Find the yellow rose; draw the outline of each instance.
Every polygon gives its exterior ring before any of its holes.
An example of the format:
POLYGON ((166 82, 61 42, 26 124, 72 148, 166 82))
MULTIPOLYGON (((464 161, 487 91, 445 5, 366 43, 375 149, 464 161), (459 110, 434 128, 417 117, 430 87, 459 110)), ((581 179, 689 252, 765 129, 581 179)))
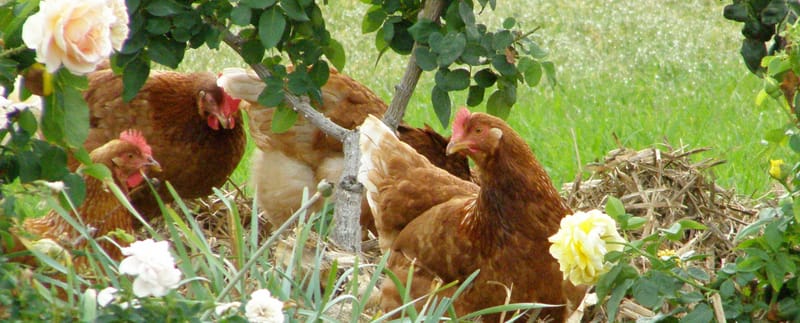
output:
POLYGON ((625 240, 621 237, 616 228, 616 222, 608 215, 598 210, 592 210, 588 212, 580 212, 564 217, 561 221, 559 231, 548 239, 552 244, 549 250, 550 254, 558 261, 565 278, 570 280, 574 284, 592 284, 596 283, 600 275, 607 272, 612 265, 604 261, 604 255, 610 251, 621 251, 625 240))
POLYGON ((42 0, 40 4, 40 11, 30 16, 23 25, 22 38, 28 47, 36 50, 38 61, 45 64, 48 72, 52 73, 56 71, 63 65, 73 73, 78 75, 82 75, 94 70, 96 66, 110 55, 113 49, 120 50, 128 32, 128 22, 127 11, 123 0, 42 0))

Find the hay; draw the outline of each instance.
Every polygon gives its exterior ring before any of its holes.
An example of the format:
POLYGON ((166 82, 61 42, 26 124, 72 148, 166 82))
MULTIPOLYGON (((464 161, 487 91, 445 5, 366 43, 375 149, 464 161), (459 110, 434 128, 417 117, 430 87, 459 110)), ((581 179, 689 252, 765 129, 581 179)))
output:
MULTIPOLYGON (((707 148, 689 149, 685 146, 674 148, 667 143, 659 148, 649 148, 636 151, 628 148, 621 148, 610 151, 603 161, 586 165, 592 173, 588 180, 577 179, 572 183, 566 183, 563 187, 564 196, 569 206, 576 210, 584 210, 603 207, 609 195, 622 200, 627 213, 648 219, 640 232, 633 232, 630 238, 637 239, 651 234, 662 228, 668 228, 679 220, 690 219, 706 225, 709 229, 704 231, 689 230, 682 241, 663 247, 676 250, 678 255, 691 251, 708 256, 704 268, 714 272, 726 263, 734 261, 735 256, 733 239, 742 228, 753 222, 756 217, 755 201, 749 200, 715 184, 709 173, 710 169, 725 162, 708 158, 693 162, 692 157, 711 149, 707 148)), ((646 270, 646 264, 639 264, 641 270, 646 270)))

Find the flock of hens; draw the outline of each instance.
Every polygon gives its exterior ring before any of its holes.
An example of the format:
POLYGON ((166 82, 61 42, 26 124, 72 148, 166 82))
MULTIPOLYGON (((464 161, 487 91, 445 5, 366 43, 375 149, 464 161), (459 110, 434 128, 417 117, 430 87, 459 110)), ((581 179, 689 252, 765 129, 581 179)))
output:
MULTIPOLYGON (((410 289, 412 299, 429 293, 436 282, 463 281, 478 269, 480 274, 454 303, 458 315, 509 302, 536 302, 560 305, 543 309, 539 317, 563 322, 583 297, 587 286, 574 286, 562 276, 557 262, 548 252, 548 238, 557 231, 561 218, 571 213, 523 139, 501 119, 464 109, 457 112, 449 139, 428 128, 415 128, 402 123, 395 132, 379 120, 388 106, 368 88, 334 69, 322 90, 322 102, 315 102, 315 107, 334 122, 348 129, 360 128, 361 164, 357 178, 365 187, 361 224, 378 236, 381 251, 391 253, 387 267, 401 278, 413 267, 414 274, 410 289), (471 170, 467 156, 475 162, 471 170)), ((274 108, 260 106, 256 101, 265 84, 251 71, 231 67, 218 76, 210 73, 153 72, 137 96, 129 102, 121 100, 122 80, 106 65, 89 74, 89 88, 83 93, 90 110, 90 133, 85 145, 93 162, 106 165, 135 208, 147 219, 161 215, 153 193, 144 184, 143 175, 169 182, 183 199, 207 197, 214 187, 221 187, 242 159, 246 142, 240 108, 248 112, 250 134, 257 148, 252 159, 251 174, 258 205, 273 226, 282 224, 299 206, 304 187, 314 187, 322 178, 336 183, 343 167, 342 145, 300 117, 287 132, 275 133, 270 129, 274 108)), ((100 181, 86 177, 87 197, 76 213, 98 238, 118 229, 133 233, 140 224, 100 181)), ((18 261, 35 264, 24 245, 35 239, 50 238, 79 250, 87 242, 54 211, 45 216, 28 220, 16 230, 19 241, 9 251, 19 253, 18 261)), ((388 313, 402 304, 398 288, 387 278, 381 285, 381 308, 388 313)), ((25 86, 35 94, 42 94, 41 72, 32 71, 25 74, 25 86)), ((112 259, 121 259, 117 246, 109 242, 100 244, 112 259)), ((167 202, 172 200, 164 185, 158 185, 158 196, 167 202)), ((456 286, 440 292, 442 296, 452 295, 456 286)), ((483 319, 495 322, 502 316, 495 314, 483 319)), ((80 167, 72 159, 71 168, 80 167)))

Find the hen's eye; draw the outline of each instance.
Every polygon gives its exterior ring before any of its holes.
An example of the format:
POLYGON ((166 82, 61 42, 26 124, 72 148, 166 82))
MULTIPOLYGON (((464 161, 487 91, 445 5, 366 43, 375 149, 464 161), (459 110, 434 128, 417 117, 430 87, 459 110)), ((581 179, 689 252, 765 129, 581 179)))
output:
POLYGON ((132 153, 128 153, 127 158, 132 159, 133 158, 133 154, 132 153))
POLYGON ((475 131, 477 133, 481 133, 482 132, 482 128, 476 128, 475 131))

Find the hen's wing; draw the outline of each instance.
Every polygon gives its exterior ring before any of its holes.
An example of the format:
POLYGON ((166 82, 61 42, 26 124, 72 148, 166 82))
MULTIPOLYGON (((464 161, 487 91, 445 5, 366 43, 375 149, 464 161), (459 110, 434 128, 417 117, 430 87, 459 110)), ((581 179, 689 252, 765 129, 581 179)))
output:
POLYGON ((374 116, 369 116, 360 128, 360 137, 361 163, 358 174, 359 181, 365 185, 367 199, 376 222, 381 248, 384 252, 389 249, 398 234, 414 219, 426 213, 433 212, 441 208, 463 209, 466 202, 474 199, 479 187, 473 183, 462 180, 437 167, 407 144, 401 142, 385 124, 374 116))

